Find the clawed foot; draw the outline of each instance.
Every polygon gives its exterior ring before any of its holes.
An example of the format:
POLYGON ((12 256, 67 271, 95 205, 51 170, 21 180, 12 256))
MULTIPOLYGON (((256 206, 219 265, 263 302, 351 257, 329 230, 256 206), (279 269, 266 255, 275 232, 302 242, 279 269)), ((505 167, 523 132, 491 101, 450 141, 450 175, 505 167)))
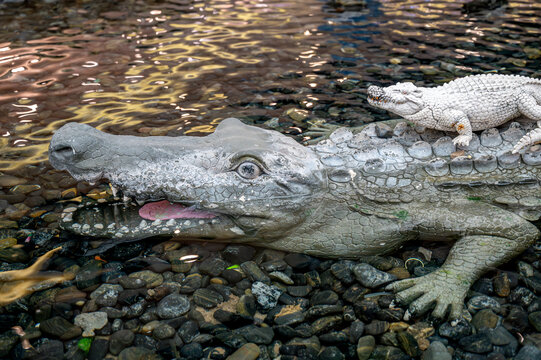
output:
MULTIPOLYGON (((522 150, 538 143, 541 141, 541 128, 538 127, 524 135, 514 147, 512 151, 513 155, 518 153, 522 150)), ((538 125, 539 127, 539 122, 538 125)))
POLYGON ((471 140, 472 140, 472 136, 468 135, 459 135, 453 139, 453 144, 463 146, 468 146, 471 140))
POLYGON ((327 139, 330 135, 332 133, 337 129, 342 126, 330 124, 319 124, 310 127, 303 135, 312 138, 303 142, 308 145, 313 145, 323 140, 327 139))
POLYGON ((388 285, 386 289, 397 293, 396 296, 397 301, 402 304, 410 304, 409 309, 409 313, 413 315, 423 314, 434 304, 436 305, 432 313, 433 317, 444 318, 450 306, 450 319, 458 319, 461 315, 465 297, 470 285, 469 281, 461 280, 459 276, 447 270, 439 269, 427 275, 417 278, 401 280, 388 285))

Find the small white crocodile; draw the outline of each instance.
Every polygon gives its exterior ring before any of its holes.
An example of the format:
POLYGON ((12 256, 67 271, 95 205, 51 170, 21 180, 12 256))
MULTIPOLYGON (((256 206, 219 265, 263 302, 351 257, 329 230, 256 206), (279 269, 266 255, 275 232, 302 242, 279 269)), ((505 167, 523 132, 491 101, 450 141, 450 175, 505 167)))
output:
POLYGON ((522 115, 530 119, 538 121, 538 127, 524 135, 514 147, 512 152, 516 153, 525 148, 541 141, 541 80, 517 75, 484 74, 463 77, 434 88, 418 87, 408 82, 399 83, 385 88, 374 86, 368 87, 368 101, 371 105, 394 113, 418 125, 433 129, 447 131, 456 131, 460 135, 453 139, 454 144, 467 146, 472 138, 472 131, 484 130, 498 126, 522 115))

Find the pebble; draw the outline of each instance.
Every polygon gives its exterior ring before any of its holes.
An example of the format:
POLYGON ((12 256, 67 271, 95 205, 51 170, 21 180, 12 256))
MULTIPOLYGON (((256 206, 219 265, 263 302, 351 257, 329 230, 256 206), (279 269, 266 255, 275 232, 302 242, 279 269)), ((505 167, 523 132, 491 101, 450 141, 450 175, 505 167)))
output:
POLYGON ((164 280, 162 275, 149 270, 142 270, 144 271, 140 271, 129 274, 129 277, 139 279, 145 281, 147 289, 148 288, 154 288, 162 284, 164 280))
POLYGON ((497 295, 501 297, 507 297, 510 293, 511 292, 510 281, 507 273, 506 272, 502 272, 496 276, 493 281, 494 290, 497 295))
POLYGON ((282 292, 283 291, 274 286, 270 286, 260 281, 256 281, 251 285, 251 290, 253 294, 262 308, 268 310, 275 307, 282 292))
POLYGON ((452 360, 452 357, 443 343, 439 341, 430 342, 430 346, 423 353, 420 360, 452 360))
POLYGON ((528 317, 529 323, 537 330, 535 331, 541 332, 541 311, 537 311, 529 314, 528 317))
POLYGON ((419 345, 417 341, 414 336, 409 333, 405 331, 401 331, 396 333, 398 342, 400 347, 408 356, 413 357, 419 356, 421 352, 419 348, 419 345))
POLYGON ((379 270, 372 266, 367 264, 362 263, 354 266, 353 268, 353 272, 357 280, 362 285, 368 288, 376 288, 387 284, 397 279, 397 277, 395 276, 379 270))
POLYGON ((438 330, 439 335, 446 338, 449 338, 456 341, 463 337, 469 336, 472 332, 472 327, 468 321, 461 319, 456 324, 452 324, 448 322, 443 323, 438 330))
POLYGON ((175 335, 176 331, 173 327, 166 323, 161 323, 153 330, 152 335, 159 340, 161 340, 171 338, 175 335))
MULTIPOLYGON (((81 335, 82 331, 80 327, 71 323, 65 319, 59 316, 56 316, 49 319, 42 321, 39 326, 40 331, 41 331, 45 334, 56 337, 62 340, 67 340, 75 338, 81 335)), ((0 344, 2 342, 0 339, 0 344)))
POLYGON ((109 342, 109 352, 114 355, 118 355, 121 351, 130 346, 133 342, 135 338, 135 334, 129 330, 119 330, 111 335, 109 342))
POLYGON ((483 309, 478 312, 474 315, 471 323, 474 328, 478 330, 485 328, 489 328, 493 329, 500 323, 501 317, 497 315, 490 309, 483 309))
POLYGON ((217 292, 207 288, 201 288, 196 290, 193 294, 193 300, 196 304, 205 308, 212 308, 224 301, 224 299, 221 294, 217 292))
POLYGON ((326 332, 342 324, 343 320, 341 315, 331 315, 333 316, 328 316, 320 318, 313 322, 311 326, 312 332, 312 333, 316 334, 320 334, 324 332, 326 332))
POLYGON ((480 354, 487 353, 491 351, 493 346, 491 341, 489 337, 485 331, 480 333, 471 335, 464 337, 459 340, 459 346, 466 351, 475 353, 480 354))
POLYGON ((467 307, 470 312, 474 313, 482 309, 491 309, 496 312, 500 312, 501 305, 494 299, 488 296, 484 295, 475 296, 470 299, 467 303, 467 307))
POLYGON ((386 321, 377 320, 373 320, 373 321, 366 325, 365 328, 365 333, 371 335, 379 335, 384 333, 385 332, 389 329, 389 323, 386 321))
POLYGON ((159 317, 163 319, 170 319, 174 318, 179 317, 187 313, 190 309, 190 301, 186 296, 178 294, 171 294, 166 296, 158 303, 156 312, 159 317))
MULTIPOLYGON (((109 340, 105 339, 98 338, 93 340, 88 353, 86 357, 87 357, 88 360, 100 360, 105 358, 108 352, 109 346, 109 340)), ((70 360, 75 360, 72 358, 70 358, 70 360)))
POLYGON ((121 351, 118 355, 118 360, 157 360, 162 359, 160 355, 155 354, 154 351, 148 349, 143 347, 129 347, 121 351))
POLYGON ((241 264, 240 265, 241 268, 251 281, 256 282, 262 282, 266 284, 270 284, 270 278, 259 268, 255 262, 251 261, 248 261, 241 264))
POLYGON ((203 274, 207 274, 215 277, 220 276, 222 272, 226 269, 227 265, 225 261, 217 257, 209 258, 202 261, 199 267, 199 271, 203 274))
POLYGON ((222 252, 223 259, 230 263, 235 264, 240 264, 247 261, 251 260, 255 254, 256 250, 254 247, 242 245, 228 245, 222 252))
POLYGON ((255 360, 259 357, 260 353, 260 347, 253 343, 246 343, 229 356, 228 355, 227 360, 255 360))
POLYGON ((82 337, 91 337, 95 335, 94 330, 98 329, 102 329, 108 322, 107 313, 98 311, 99 312, 84 313, 77 315, 74 320, 74 324, 81 327, 83 331, 82 337))
POLYGON ((247 341, 251 343, 268 345, 272 342, 274 335, 274 330, 270 327, 262 327, 253 325, 249 325, 238 329, 234 331, 244 337, 247 341))

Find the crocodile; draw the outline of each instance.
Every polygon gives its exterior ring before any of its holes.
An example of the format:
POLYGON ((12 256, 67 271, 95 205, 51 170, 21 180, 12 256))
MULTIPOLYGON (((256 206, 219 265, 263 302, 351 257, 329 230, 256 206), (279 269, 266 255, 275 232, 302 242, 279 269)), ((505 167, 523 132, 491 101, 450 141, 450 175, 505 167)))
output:
MULTIPOLYGON (((541 121, 541 79, 536 79, 523 76, 494 74, 483 74, 463 77, 437 87, 430 88, 417 86, 410 82, 401 82, 385 88, 374 86, 368 88, 368 102, 375 107, 389 111, 415 123, 432 129, 447 131, 456 131, 459 135, 453 139, 453 143, 461 145, 468 145, 472 138, 472 132, 496 127, 520 116, 524 116, 532 120, 541 121)), ((522 136, 512 150, 516 153, 529 146, 541 141, 541 129, 540 127, 522 136)))
POLYGON ((121 239, 167 234, 183 239, 252 244, 257 246, 330 258, 357 258, 388 253, 397 250, 410 240, 455 241, 444 264, 437 270, 421 277, 402 280, 387 285, 401 303, 409 304, 409 314, 421 314, 435 304, 432 314, 437 317, 460 318, 465 297, 470 286, 485 272, 511 259, 536 242, 540 234, 533 222, 541 216, 541 200, 539 184, 541 177, 541 148, 535 145, 522 154, 512 154, 513 144, 524 135, 531 123, 510 122, 500 129, 491 128, 474 135, 467 147, 457 149, 450 136, 441 131, 414 128, 403 121, 392 127, 383 123, 372 123, 356 134, 346 128, 337 129, 328 138, 312 146, 303 146, 285 134, 245 124, 233 117, 222 121, 213 133, 206 136, 146 137, 106 134, 86 124, 68 123, 55 132, 49 147, 49 161, 58 170, 67 170, 75 179, 93 182, 105 179, 126 198, 116 206, 65 213, 62 227, 83 235, 121 239))

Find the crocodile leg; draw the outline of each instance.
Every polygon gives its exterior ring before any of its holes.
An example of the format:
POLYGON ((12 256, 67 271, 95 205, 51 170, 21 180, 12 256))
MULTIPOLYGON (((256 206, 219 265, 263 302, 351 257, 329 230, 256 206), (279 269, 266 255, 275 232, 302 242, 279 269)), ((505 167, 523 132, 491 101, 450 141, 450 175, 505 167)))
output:
POLYGON ((539 232, 535 226, 518 216, 505 210, 483 204, 471 205, 467 208, 468 203, 464 203, 459 212, 455 209, 436 209, 440 219, 435 222, 420 224, 424 234, 434 233, 451 234, 458 232, 466 235, 459 238, 451 250, 443 266, 439 269, 427 275, 417 278, 404 280, 391 284, 386 288, 397 292, 397 300, 402 303, 410 303, 409 312, 413 314, 423 313, 436 303, 433 313, 434 317, 444 317, 450 307, 450 317, 455 319, 461 316, 464 299, 471 285, 485 272, 509 260, 523 251, 534 243, 539 236, 539 232), (456 214, 461 214, 461 220, 456 218, 456 214), (474 227, 476 222, 479 228, 474 227))
POLYGON ((472 138, 472 127, 470 122, 466 114, 460 110, 452 109, 448 109, 443 111, 443 117, 441 125, 451 127, 449 128, 454 128, 459 135, 453 139, 453 143, 456 145, 468 146, 472 138))
POLYGON ((533 95, 528 93, 522 93, 519 97, 518 108, 521 114, 531 119, 538 121, 538 128, 535 129, 529 132, 520 139, 513 149, 512 153, 518 153, 522 149, 533 145, 541 142, 541 106, 533 95))

